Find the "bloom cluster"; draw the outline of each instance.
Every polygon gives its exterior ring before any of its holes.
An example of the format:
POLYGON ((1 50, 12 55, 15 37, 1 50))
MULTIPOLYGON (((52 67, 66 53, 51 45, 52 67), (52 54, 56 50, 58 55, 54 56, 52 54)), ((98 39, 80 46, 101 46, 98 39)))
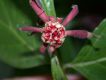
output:
POLYGON ((35 12, 45 24, 43 27, 44 28, 33 27, 31 26, 19 28, 19 30, 26 31, 34 32, 38 32, 42 33, 42 34, 41 38, 43 43, 42 44, 40 48, 40 52, 43 53, 44 53, 47 47, 48 47, 48 51, 51 53, 53 53, 56 49, 56 48, 60 47, 63 43, 65 39, 66 36, 69 36, 78 38, 82 39, 91 38, 93 36, 92 33, 89 32, 85 30, 66 30, 65 28, 68 24, 69 22, 73 20, 73 19, 78 13, 78 6, 76 5, 72 6, 72 10, 71 11, 68 15, 64 20, 61 18, 56 17, 52 16, 50 16, 46 15, 46 14, 43 9, 38 5, 40 4, 38 4, 33 0, 29 0, 31 6, 35 12))

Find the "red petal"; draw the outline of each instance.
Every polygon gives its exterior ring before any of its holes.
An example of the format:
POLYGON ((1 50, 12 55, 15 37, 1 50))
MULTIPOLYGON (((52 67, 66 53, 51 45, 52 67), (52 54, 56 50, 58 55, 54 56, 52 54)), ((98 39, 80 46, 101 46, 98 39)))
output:
POLYGON ((24 31, 25 31, 38 32, 42 32, 42 28, 32 27, 28 26, 30 27, 22 27, 18 29, 24 31))
POLYGON ((73 20, 73 18, 77 15, 79 11, 78 12, 78 7, 79 6, 75 5, 71 7, 74 8, 72 10, 65 19, 62 24, 65 26, 67 26, 68 23, 73 20))
POLYGON ((40 8, 34 0, 29 0, 31 6, 39 17, 45 22, 47 22, 49 18, 48 17, 44 11, 42 11, 44 10, 40 8))
POLYGON ((71 36, 77 38, 83 39, 90 38, 94 35, 93 34, 87 31, 83 30, 70 30, 68 31, 67 29, 66 34, 66 36, 71 36))
POLYGON ((50 21, 54 21, 52 22, 56 21, 56 18, 54 16, 49 16, 50 21))
POLYGON ((57 20, 60 24, 61 22, 62 24, 63 18, 57 18, 57 20))
POLYGON ((40 48, 40 52, 43 53, 45 53, 46 47, 47 49, 47 44, 43 43, 40 48))
POLYGON ((56 49, 52 46, 49 46, 48 51, 48 52, 52 54, 55 50, 56 49))

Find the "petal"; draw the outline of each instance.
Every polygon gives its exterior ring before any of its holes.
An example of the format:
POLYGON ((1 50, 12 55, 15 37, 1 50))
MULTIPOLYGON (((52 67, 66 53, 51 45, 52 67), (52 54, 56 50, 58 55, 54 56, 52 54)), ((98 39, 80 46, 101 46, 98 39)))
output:
POLYGON ((77 38, 84 39, 93 37, 93 34, 92 33, 85 30, 67 30, 66 32, 66 36, 71 36, 77 38))
POLYGON ((42 6, 40 2, 40 0, 35 0, 35 1, 40 8, 42 8, 42 6))
POLYGON ((50 19, 49 18, 43 10, 44 9, 41 9, 37 3, 33 0, 29 0, 31 6, 38 16, 45 22, 46 22, 50 19))
POLYGON ((49 16, 50 21, 54 21, 52 22, 56 21, 56 18, 54 16, 49 16))
POLYGON ((22 31, 26 31, 37 32, 42 32, 42 28, 33 27, 27 26, 29 27, 25 27, 17 28, 22 31))
POLYGON ((60 24, 63 20, 63 18, 58 18, 57 16, 57 18, 53 16, 49 16, 50 21, 58 21, 60 24))
POLYGON ((73 18, 77 15, 79 11, 78 12, 78 7, 79 6, 75 5, 71 7, 74 8, 72 10, 64 20, 62 24, 65 26, 67 26, 68 23, 73 20, 73 18))
POLYGON ((61 22, 62 24, 63 18, 57 18, 57 20, 60 24, 61 22))
POLYGON ((45 53, 46 47, 47 49, 47 44, 43 43, 40 48, 40 52, 43 53, 45 53))
POLYGON ((48 52, 52 54, 55 50, 55 47, 51 46, 49 46, 48 51, 48 52))

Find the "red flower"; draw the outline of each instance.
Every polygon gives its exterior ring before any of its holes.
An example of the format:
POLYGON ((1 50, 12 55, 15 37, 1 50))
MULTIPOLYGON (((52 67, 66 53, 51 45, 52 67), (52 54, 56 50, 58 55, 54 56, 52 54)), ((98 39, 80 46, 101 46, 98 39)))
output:
POLYGON ((47 16, 46 14, 40 6, 33 0, 29 0, 30 2, 30 4, 33 9, 40 18, 45 22, 45 26, 43 28, 31 27, 31 26, 19 28, 19 30, 25 31, 38 32, 42 33, 41 40, 42 38, 43 43, 40 49, 40 52, 43 53, 44 53, 47 47, 48 47, 48 51, 51 53, 53 53, 54 52, 56 48, 60 47, 63 43, 64 41, 66 36, 69 36, 79 38, 81 39, 90 38, 93 36, 92 33, 89 32, 84 30, 65 30, 65 28, 70 21, 72 21, 72 20, 78 13, 78 6, 76 5, 72 6, 73 9, 72 10, 64 20, 61 18, 56 18, 52 16, 47 16))

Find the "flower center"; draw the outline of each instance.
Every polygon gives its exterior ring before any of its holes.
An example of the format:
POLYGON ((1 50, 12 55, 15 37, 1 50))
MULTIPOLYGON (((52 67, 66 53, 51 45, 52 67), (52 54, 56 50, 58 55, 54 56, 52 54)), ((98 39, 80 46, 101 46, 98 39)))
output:
POLYGON ((48 43, 50 45, 55 47, 56 48, 60 47, 64 41, 65 39, 65 29, 63 25, 58 22, 54 22, 51 21, 47 22, 46 21, 45 27, 43 29, 42 37, 41 37, 44 43, 48 43))

